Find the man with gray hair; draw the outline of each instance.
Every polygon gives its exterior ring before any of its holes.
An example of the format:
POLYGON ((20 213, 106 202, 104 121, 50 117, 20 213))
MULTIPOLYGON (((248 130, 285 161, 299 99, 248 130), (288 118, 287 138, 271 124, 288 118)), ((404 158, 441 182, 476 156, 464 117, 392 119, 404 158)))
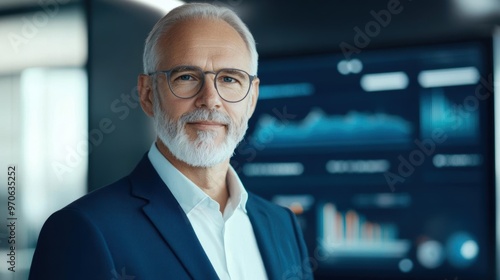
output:
POLYGON ((137 78, 141 106, 146 114, 154 119, 157 136, 149 151, 130 175, 112 184, 84 196, 52 215, 42 229, 32 263, 30 279, 254 279, 312 279, 312 273, 301 231, 291 211, 268 202, 246 191, 229 161, 237 145, 243 138, 258 98, 257 53, 253 37, 243 22, 231 10, 207 4, 186 4, 171 11, 156 24, 146 40, 144 55, 144 73, 137 78))

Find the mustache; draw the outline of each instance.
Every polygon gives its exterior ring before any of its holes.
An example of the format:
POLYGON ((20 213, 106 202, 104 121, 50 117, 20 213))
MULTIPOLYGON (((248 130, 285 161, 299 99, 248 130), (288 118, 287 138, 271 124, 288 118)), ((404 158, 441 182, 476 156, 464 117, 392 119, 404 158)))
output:
POLYGON ((194 110, 194 111, 183 114, 179 119, 179 121, 183 124, 190 122, 205 121, 211 121, 220 123, 225 125, 229 125, 233 124, 231 118, 227 115, 217 110, 199 109, 194 110))

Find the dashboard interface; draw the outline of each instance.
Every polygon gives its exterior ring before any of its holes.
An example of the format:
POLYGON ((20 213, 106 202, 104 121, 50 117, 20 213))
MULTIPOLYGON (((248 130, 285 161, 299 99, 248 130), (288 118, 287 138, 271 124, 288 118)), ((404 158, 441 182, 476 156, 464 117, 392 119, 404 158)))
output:
POLYGON ((494 196, 493 95, 491 40, 373 50, 364 50, 347 60, 342 54, 321 54, 263 59, 259 63, 260 92, 257 108, 249 123, 249 129, 231 162, 248 190, 290 209, 296 214, 310 251, 310 262, 317 278, 358 279, 493 279, 495 242, 494 196))

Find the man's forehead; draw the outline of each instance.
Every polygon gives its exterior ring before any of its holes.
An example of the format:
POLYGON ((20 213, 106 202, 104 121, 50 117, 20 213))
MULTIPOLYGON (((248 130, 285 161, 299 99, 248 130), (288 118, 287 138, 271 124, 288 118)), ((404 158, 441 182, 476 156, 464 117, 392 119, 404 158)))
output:
MULTIPOLYGON (((158 51, 160 58, 160 64, 168 63, 174 61, 178 62, 179 60, 186 64, 189 59, 198 59, 201 57, 211 57, 215 58, 220 57, 231 58, 237 64, 250 64, 250 54, 248 48, 240 34, 230 25, 223 20, 215 19, 190 19, 181 21, 173 26, 160 38, 158 46, 158 51)), ((238 65, 232 65, 233 67, 238 65)))
POLYGON ((220 42, 236 44, 246 47, 245 41, 235 28, 228 23, 220 19, 185 19, 171 26, 159 40, 168 43, 166 44, 182 40, 195 42, 200 40, 207 41, 220 42))

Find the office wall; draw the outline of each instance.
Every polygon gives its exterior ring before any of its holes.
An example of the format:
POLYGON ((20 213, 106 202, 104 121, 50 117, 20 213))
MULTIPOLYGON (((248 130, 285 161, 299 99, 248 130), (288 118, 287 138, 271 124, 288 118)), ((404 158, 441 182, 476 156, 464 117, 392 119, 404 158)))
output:
POLYGON ((149 120, 143 112, 137 100, 136 82, 138 74, 142 72, 142 52, 145 39, 149 31, 157 20, 161 17, 160 13, 137 4, 124 1, 114 1, 92 0, 88 2, 89 18, 89 61, 88 65, 89 77, 89 140, 90 146, 88 184, 90 191, 112 182, 129 173, 138 161, 148 149, 154 138, 154 134, 151 128, 149 120))

